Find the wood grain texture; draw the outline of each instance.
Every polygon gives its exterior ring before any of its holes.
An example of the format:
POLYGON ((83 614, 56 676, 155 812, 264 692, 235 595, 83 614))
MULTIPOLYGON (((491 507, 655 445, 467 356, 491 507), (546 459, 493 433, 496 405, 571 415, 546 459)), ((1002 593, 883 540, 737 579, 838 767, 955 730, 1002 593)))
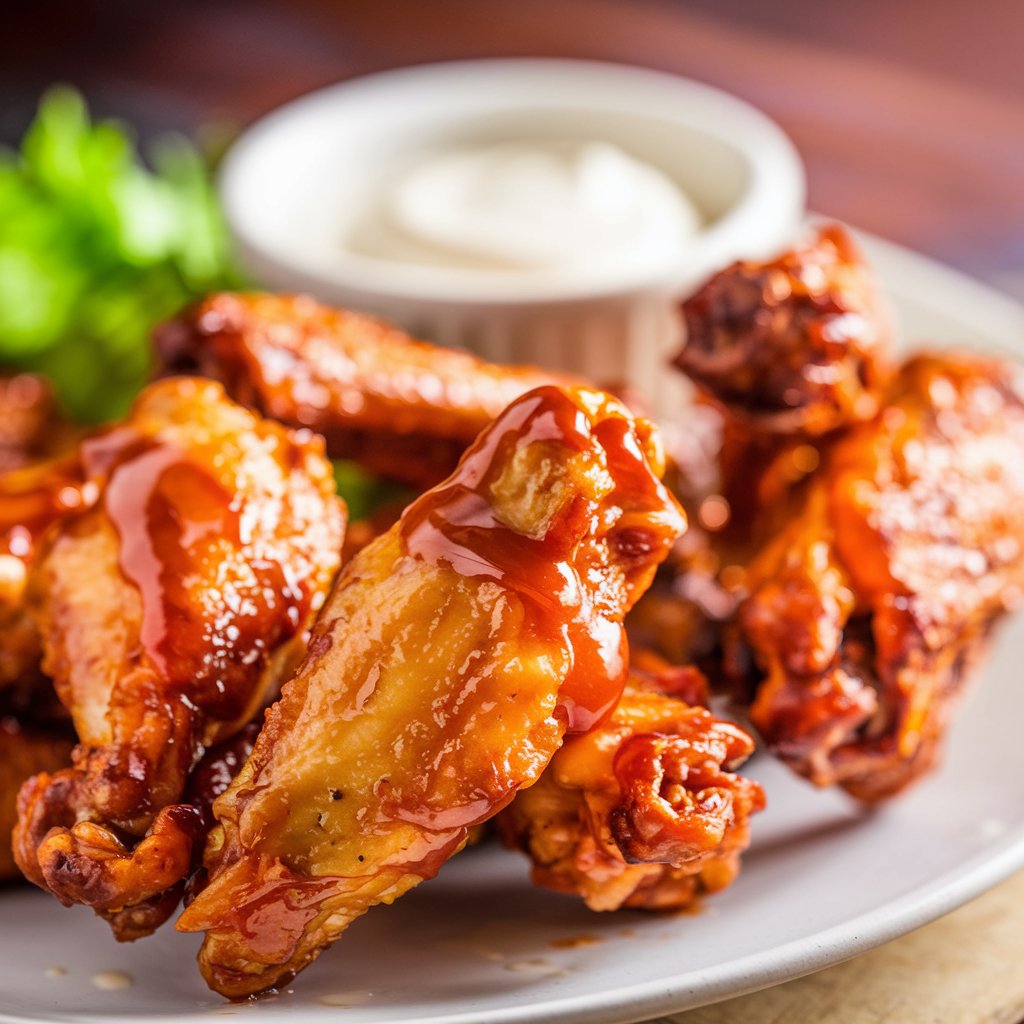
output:
POLYGON ((651 1024, 795 1024, 809 1021, 824 1024, 1018 1024, 1024 1016, 1024 872, 960 909, 912 933, 850 961, 791 982, 716 1005, 666 1017, 651 1024))

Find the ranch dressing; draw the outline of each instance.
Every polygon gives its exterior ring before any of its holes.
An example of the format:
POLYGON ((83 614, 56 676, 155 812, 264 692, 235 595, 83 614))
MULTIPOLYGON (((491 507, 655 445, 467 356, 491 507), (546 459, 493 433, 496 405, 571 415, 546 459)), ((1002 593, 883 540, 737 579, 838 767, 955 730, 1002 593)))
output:
POLYGON ((684 257, 687 241, 701 230, 701 217, 695 206, 664 173, 606 142, 572 142, 511 143, 452 148, 423 155, 383 183, 370 211, 346 241, 356 254, 402 263, 446 267, 503 275, 555 277, 574 280, 673 270, 684 257))

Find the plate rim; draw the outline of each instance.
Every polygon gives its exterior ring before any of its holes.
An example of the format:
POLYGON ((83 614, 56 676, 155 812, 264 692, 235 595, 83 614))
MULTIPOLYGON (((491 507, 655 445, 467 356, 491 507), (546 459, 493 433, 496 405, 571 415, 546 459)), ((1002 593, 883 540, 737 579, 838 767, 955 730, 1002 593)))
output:
MULTIPOLYGON (((999 841, 958 866, 894 900, 824 930, 705 970, 699 983, 677 984, 672 977, 651 980, 586 995, 571 995, 486 1011, 487 1024, 630 1024, 705 1006, 781 984, 851 959, 925 925, 967 903, 1024 868, 1024 822, 1006 833, 999 841)), ((1024 354, 1024 306, 1008 295, 949 266, 903 246, 854 228, 884 293, 959 319, 964 308, 970 308, 976 332, 993 338, 1006 337, 1003 348, 1024 354)), ((0 1009, 0 1024, 81 1024, 99 1017, 25 1016, 0 1009)), ((470 1009, 416 1018, 416 1024, 478 1024, 484 1017, 470 1009)), ((133 1016, 121 1018, 122 1024, 154 1024, 164 1016, 133 1016)), ((284 1016, 294 1012, 301 1021, 301 1007, 280 1006, 284 1016)))

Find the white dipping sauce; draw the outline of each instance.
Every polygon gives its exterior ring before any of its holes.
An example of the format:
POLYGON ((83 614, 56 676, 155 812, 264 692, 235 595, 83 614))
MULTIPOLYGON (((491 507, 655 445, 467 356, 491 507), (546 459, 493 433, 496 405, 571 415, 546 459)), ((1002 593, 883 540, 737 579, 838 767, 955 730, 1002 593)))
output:
POLYGON ((514 275, 558 276, 576 279, 672 270, 684 257, 688 240, 701 230, 701 217, 695 206, 665 174, 605 142, 538 142, 462 147, 424 155, 382 184, 367 208, 370 212, 348 235, 345 246, 354 254, 390 261, 514 275))

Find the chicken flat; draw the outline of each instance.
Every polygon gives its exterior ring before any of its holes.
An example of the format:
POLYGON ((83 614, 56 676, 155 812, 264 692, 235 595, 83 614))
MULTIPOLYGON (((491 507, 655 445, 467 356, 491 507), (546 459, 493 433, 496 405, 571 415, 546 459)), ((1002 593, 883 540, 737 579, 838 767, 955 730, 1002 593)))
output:
POLYGON ((89 501, 51 526, 31 573, 28 605, 44 647, 43 667, 71 715, 79 740, 70 768, 33 777, 21 791, 14 853, 26 876, 65 903, 86 903, 110 921, 118 938, 129 939, 150 931, 173 910, 203 830, 197 809, 181 802, 189 772, 204 748, 243 727, 298 654, 339 562, 344 521, 329 464, 315 435, 290 433, 227 400, 219 383, 182 377, 155 384, 142 393, 126 423, 81 444, 78 459, 89 501))
POLYGON ((624 684, 627 660, 623 618, 686 523, 658 476, 662 459, 651 428, 601 392, 547 388, 528 393, 510 406, 476 441, 451 478, 413 503, 396 526, 358 553, 343 571, 314 631, 307 659, 270 710, 251 756, 235 782, 213 807, 221 827, 212 831, 205 856, 210 882, 180 917, 179 929, 206 932, 199 964, 211 988, 240 998, 279 984, 306 966, 356 918, 377 903, 390 903, 427 877, 466 843, 469 828, 493 816, 539 776, 566 734, 590 729, 614 708, 624 684))

